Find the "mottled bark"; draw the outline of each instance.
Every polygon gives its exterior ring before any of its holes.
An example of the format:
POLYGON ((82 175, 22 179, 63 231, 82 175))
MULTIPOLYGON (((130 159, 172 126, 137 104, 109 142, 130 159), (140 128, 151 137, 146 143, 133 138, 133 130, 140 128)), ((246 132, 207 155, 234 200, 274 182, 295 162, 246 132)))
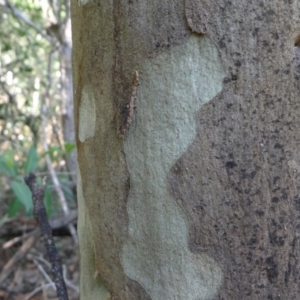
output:
POLYGON ((79 227, 81 266, 81 290, 83 299, 189 299, 297 299, 300 289, 298 282, 299 256, 299 213, 300 133, 299 86, 300 64, 299 35, 299 1, 230 1, 222 0, 86 1, 81 0, 81 5, 73 1, 72 13, 74 52, 75 113, 78 160, 79 227), (136 106, 130 126, 126 126, 130 114, 134 75, 139 72, 139 84, 136 95, 136 106), (121 139, 120 132, 124 126, 129 129, 121 139))

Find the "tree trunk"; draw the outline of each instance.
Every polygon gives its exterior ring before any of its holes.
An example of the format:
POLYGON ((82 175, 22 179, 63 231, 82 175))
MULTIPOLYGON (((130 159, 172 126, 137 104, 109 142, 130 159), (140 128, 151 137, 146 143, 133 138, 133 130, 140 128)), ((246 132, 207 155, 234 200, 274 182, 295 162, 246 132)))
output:
POLYGON ((80 0, 72 3, 74 85, 76 131, 78 156, 78 184, 81 292, 82 299, 150 299, 154 300, 243 299, 296 299, 300 293, 298 274, 300 258, 298 229, 300 213, 299 179, 300 171, 300 119, 299 100, 300 52, 299 1, 181 0, 127 1, 123 0, 101 1, 80 0))
MULTIPOLYGON (((74 105, 72 89, 73 88, 72 81, 72 74, 71 55, 72 51, 71 28, 71 20, 69 14, 69 4, 68 4, 66 9, 67 17, 63 28, 62 29, 62 41, 59 48, 60 56, 61 87, 62 116, 62 125, 64 141, 68 143, 75 143, 74 120, 74 113, 73 115, 74 105)), ((77 180, 76 175, 76 151, 72 151, 69 155, 66 156, 66 162, 67 168, 70 173, 70 177, 75 185, 77 180)), ((70 3, 69 0, 65 2, 70 3)))

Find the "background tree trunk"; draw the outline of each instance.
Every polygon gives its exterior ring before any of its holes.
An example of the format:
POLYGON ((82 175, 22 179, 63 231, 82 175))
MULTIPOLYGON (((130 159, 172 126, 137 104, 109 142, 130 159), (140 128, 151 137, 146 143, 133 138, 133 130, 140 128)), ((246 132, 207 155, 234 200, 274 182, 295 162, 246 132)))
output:
POLYGON ((299 213, 300 209, 299 184, 300 161, 299 58, 300 52, 299 1, 239 1, 216 0, 90 1, 72 1, 72 15, 74 56, 75 113, 78 159, 79 232, 82 299, 180 299, 190 300, 207 299, 296 299, 300 293, 299 276, 299 213), (131 110, 136 88, 137 94, 133 116, 131 110), (139 87, 135 75, 139 73, 139 87))
MULTIPOLYGON (((72 78, 72 72, 71 57, 72 51, 71 28, 71 20, 72 19, 68 18, 62 32, 63 36, 63 41, 60 46, 60 53, 61 61, 60 59, 61 82, 61 90, 62 112, 62 125, 64 140, 65 142, 74 144, 75 140, 74 123, 74 109, 72 78)), ((72 151, 66 158, 67 167, 70 172, 72 181, 76 184, 76 151, 72 151)))

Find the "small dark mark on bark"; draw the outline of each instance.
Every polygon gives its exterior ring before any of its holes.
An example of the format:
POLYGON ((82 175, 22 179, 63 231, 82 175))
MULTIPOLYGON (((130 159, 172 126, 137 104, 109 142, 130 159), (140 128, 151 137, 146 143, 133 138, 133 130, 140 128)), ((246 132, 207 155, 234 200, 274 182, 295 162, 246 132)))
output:
POLYGON ((233 161, 230 161, 226 162, 226 167, 229 168, 233 168, 237 166, 237 164, 233 161))

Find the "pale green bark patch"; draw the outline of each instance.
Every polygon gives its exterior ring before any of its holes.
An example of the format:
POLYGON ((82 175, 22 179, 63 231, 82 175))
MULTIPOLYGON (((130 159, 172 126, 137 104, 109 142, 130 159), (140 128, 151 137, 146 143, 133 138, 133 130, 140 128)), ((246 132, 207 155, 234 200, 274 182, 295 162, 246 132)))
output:
POLYGON ((197 126, 195 118, 196 113, 204 103, 208 102, 221 91, 224 72, 216 48, 208 38, 192 35, 187 43, 173 48, 148 61, 142 70, 141 82, 138 92, 136 104, 136 118, 124 143, 126 158, 130 174, 130 193, 127 206, 129 218, 129 237, 121 252, 121 262, 127 275, 141 284, 154 300, 171 299, 187 300, 210 299, 217 293, 222 281, 222 271, 216 262, 206 254, 194 254, 189 251, 187 242, 188 236, 188 223, 187 216, 168 191, 167 175, 171 167, 187 149, 195 138, 197 126))
POLYGON ((78 0, 78 4, 80 5, 84 5, 88 3, 90 1, 88 0, 78 0))
POLYGON ((95 100, 93 90, 88 86, 84 86, 84 87, 81 94, 81 100, 79 108, 79 134, 78 132, 79 140, 82 142, 94 136, 96 119, 95 108, 95 100))

